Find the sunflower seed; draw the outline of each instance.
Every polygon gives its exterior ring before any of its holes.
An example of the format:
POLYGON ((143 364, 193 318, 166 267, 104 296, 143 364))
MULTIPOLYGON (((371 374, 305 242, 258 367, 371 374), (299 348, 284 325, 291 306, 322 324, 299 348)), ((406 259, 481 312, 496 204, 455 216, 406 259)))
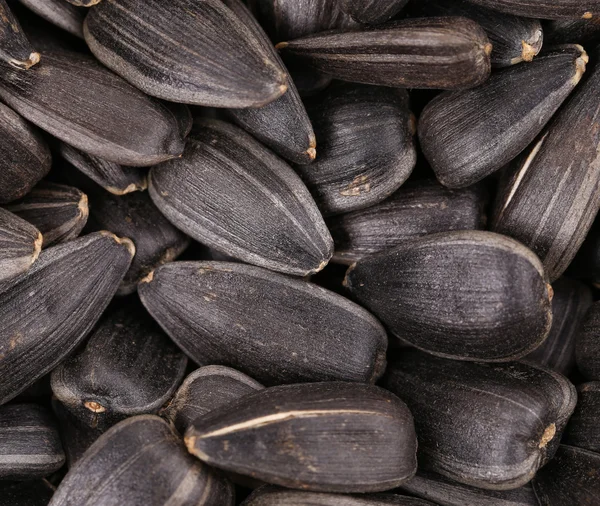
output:
POLYGON ((537 0, 468 0, 473 3, 506 13, 527 17, 546 19, 577 18, 591 19, 600 14, 600 0, 553 0, 550 2, 540 2, 537 0))
POLYGON ((6 281, 27 271, 30 267, 37 259, 41 250, 43 238, 39 230, 33 225, 16 215, 4 209, 0 208, 0 282, 6 281))
POLYGON ((588 382, 577 387, 578 397, 578 401, 577 406, 567 426, 563 440, 567 444, 575 446, 596 452, 600 452, 600 427, 597 422, 600 417, 600 382, 588 382))
POLYGON ((83 24, 85 13, 86 12, 62 0, 18 0, 24 5, 33 12, 56 26, 80 38, 83 38, 83 24))
POLYGON ((40 54, 34 50, 18 21, 10 9, 5 0, 0 0, 0 61, 4 62, 19 69, 28 69, 37 64, 40 60, 40 54))
POLYGON ((408 0, 338 0, 338 4, 343 11, 347 13, 358 22, 362 23, 375 24, 382 23, 389 20, 401 11, 408 2, 408 0))

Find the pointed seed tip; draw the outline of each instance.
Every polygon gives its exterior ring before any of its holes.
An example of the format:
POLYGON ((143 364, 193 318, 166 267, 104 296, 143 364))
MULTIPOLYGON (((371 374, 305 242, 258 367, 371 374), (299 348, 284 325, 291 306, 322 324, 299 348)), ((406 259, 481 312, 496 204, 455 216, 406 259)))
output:
POLYGON ((547 283, 546 285, 549 301, 550 302, 551 302, 554 296, 554 291, 552 286, 550 285, 552 284, 547 283))
POLYGON ((38 234, 34 242, 34 249, 32 257, 31 264, 33 264, 38 258, 40 254, 42 248, 43 242, 43 237, 42 233, 38 231, 38 234))
POLYGON ((155 270, 152 270, 151 272, 139 281, 139 284, 146 283, 150 283, 153 281, 155 270))
POLYGON ((95 413, 101 413, 106 411, 106 408, 99 403, 94 401, 87 401, 83 404, 87 409, 95 413))
POLYGON ((543 433, 539 444, 539 448, 541 449, 546 447, 549 442, 553 439, 556 433, 556 426, 553 422, 545 429, 543 433))
POLYGON ((311 161, 315 160, 317 156, 317 152, 315 148, 314 147, 310 147, 306 152, 311 161))
POLYGON ((117 243, 126 247, 130 254, 132 258, 135 256, 136 250, 135 246, 132 240, 126 237, 121 238, 111 232, 107 231, 100 231, 99 233, 104 236, 110 237, 117 243))
POLYGON ((39 63, 41 57, 39 52, 32 52, 27 60, 22 61, 13 59, 9 60, 9 64, 20 69, 28 70, 33 66, 39 63))
POLYGON ((78 204, 78 208, 82 217, 84 216, 88 216, 89 212, 89 205, 88 198, 87 194, 83 193, 82 192, 82 196, 80 199, 78 204))
POLYGON ((531 62, 538 53, 539 49, 530 44, 523 40, 522 41, 522 51, 521 55, 522 61, 531 62))
POLYGON ((194 454, 195 454, 195 449, 196 437, 194 436, 185 436, 184 438, 184 442, 189 453, 194 454))
POLYGON ((277 49, 278 50, 287 48, 289 45, 289 43, 287 42, 281 42, 275 45, 275 49, 277 49))
POLYGON ((491 55, 493 49, 493 45, 492 44, 488 42, 484 47, 484 51, 487 56, 491 55))
POLYGON ((350 286, 349 278, 352 272, 355 268, 357 264, 357 262, 355 262, 350 265, 345 274, 342 284, 345 288, 349 288, 350 286))
POLYGON ((582 16, 583 19, 591 19, 593 16, 592 12, 586 11, 582 16))

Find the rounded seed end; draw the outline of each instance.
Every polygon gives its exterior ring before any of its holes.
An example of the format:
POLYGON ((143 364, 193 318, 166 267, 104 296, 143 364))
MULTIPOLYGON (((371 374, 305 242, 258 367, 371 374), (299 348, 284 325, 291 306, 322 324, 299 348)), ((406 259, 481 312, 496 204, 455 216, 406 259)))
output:
POLYGON ((521 55, 522 61, 531 62, 538 53, 539 49, 523 40, 522 41, 522 51, 521 55))
POLYGON ((82 194, 82 196, 78 204, 78 208, 80 212, 80 215, 83 219, 83 217, 87 217, 89 214, 89 204, 88 197, 86 194, 82 194))
POLYGON ((93 401, 87 401, 83 404, 87 409, 95 413, 101 413, 106 411, 106 408, 97 402, 93 401))
POLYGON ((289 43, 287 42, 281 42, 275 45, 275 49, 279 50, 287 48, 289 45, 289 43))
POLYGON ((554 296, 554 291, 552 286, 548 283, 546 286, 548 294, 549 301, 551 302, 554 296))
POLYGON ((189 453, 194 454, 195 454, 196 450, 195 447, 196 441, 196 437, 194 436, 187 436, 185 437, 184 438, 184 442, 189 453))
POLYGON ((317 155, 316 149, 314 147, 310 147, 306 152, 311 161, 315 160, 317 155))
POLYGON ((484 47, 484 51, 487 56, 490 56, 492 52, 493 48, 493 46, 491 43, 487 43, 484 47))
POLYGON ((593 15, 592 12, 586 11, 582 16, 583 19, 592 19, 593 15))
POLYGON ((39 63, 41 57, 40 53, 32 52, 27 60, 22 61, 13 59, 9 61, 11 65, 20 69, 28 70, 33 66, 39 63))

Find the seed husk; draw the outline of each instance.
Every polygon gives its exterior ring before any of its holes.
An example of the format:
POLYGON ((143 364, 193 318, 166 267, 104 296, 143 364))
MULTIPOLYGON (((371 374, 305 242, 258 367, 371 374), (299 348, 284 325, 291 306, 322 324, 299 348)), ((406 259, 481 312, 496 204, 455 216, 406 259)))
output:
POLYGON ((102 0, 65 0, 71 4, 80 7, 91 7, 99 3, 102 0))
POLYGON ((55 489, 48 481, 40 479, 41 480, 15 481, 6 481, 0 482, 0 506, 47 506, 55 489))
POLYGON ((529 145, 541 131, 564 100, 578 83, 584 72, 588 57, 581 46, 565 44, 535 58, 530 64, 509 67, 496 73, 485 83, 476 89, 442 93, 427 105, 420 117, 418 125, 419 138, 423 152, 441 183, 451 188, 462 188, 473 184, 499 169, 509 162, 529 145))
POLYGON ((434 506, 433 503, 416 498, 392 494, 374 494, 346 495, 292 490, 270 485, 266 485, 254 491, 242 504, 242 506, 315 506, 434 506))
POLYGON ((571 446, 560 445, 553 460, 541 469, 532 482, 540 506, 595 505, 600 494, 600 454, 571 446))
POLYGON ((175 0, 165 3, 160 0, 149 0, 141 4, 135 0, 118 0, 101 3, 89 12, 84 24, 85 39, 95 56, 108 67, 149 95, 176 102, 217 107, 241 108, 263 106, 284 94, 287 88, 286 70, 260 38, 222 0, 207 0, 200 2, 189 0, 175 0))
POLYGON ((414 131, 414 119, 408 107, 408 96, 407 91, 366 85, 342 83, 331 87, 319 98, 308 103, 308 109, 319 143, 318 159, 310 165, 298 165, 296 169, 308 187, 321 211, 325 215, 339 214, 371 206, 387 198, 405 182, 416 164, 416 152, 413 139, 414 131))
POLYGON ((42 251, 39 258, 27 272, 0 284, 0 321, 4 322, 0 330, 0 368, 4 372, 0 377, 0 404, 6 403, 56 366, 81 342, 99 318, 117 289, 131 262, 135 249, 130 240, 118 238, 107 232, 99 232, 42 251))
POLYGON ((39 132, 31 125, 11 109, 0 102, 0 204, 8 203, 24 196, 50 171, 52 158, 49 148, 39 132))
POLYGON ((600 14, 600 0, 556 0, 541 2, 537 0, 468 0, 473 3, 503 12, 520 16, 542 19, 554 19, 573 18, 592 19, 600 14))
POLYGON ((365 310, 347 299, 309 283, 249 265, 221 262, 173 262, 159 268, 144 282, 139 285, 138 292, 145 307, 175 342, 199 365, 217 364, 230 366, 266 385, 315 381, 337 381, 375 382, 384 371, 387 338, 384 330, 376 319, 365 310))
POLYGON ((46 476, 58 470, 64 464, 65 458, 56 424, 50 413, 40 406, 33 404, 13 404, 0 407, 0 480, 32 480, 46 476))
POLYGON ((389 490, 399 485, 414 475, 416 468, 416 438, 411 414, 402 401, 379 387, 352 383, 328 382, 271 387, 245 396, 236 402, 215 410, 196 420, 186 434, 185 441, 189 451, 205 462, 220 468, 257 478, 273 484, 313 491, 358 493, 389 490))
POLYGON ((119 505, 138 506, 165 506, 173 504, 189 506, 234 506, 234 490, 230 483, 187 453, 179 438, 164 420, 152 415, 141 415, 124 420, 103 434, 68 473, 60 484, 49 506, 60 506, 90 504, 100 506, 119 505))
POLYGON ((362 259, 348 269, 345 284, 356 300, 377 315, 390 332, 402 340, 420 349, 439 356, 462 360, 501 362, 523 357, 541 344, 549 333, 552 319, 551 306, 552 289, 547 283, 541 264, 532 252, 514 240, 497 234, 481 231, 456 231, 429 235, 408 240, 396 248, 362 259))
POLYGON ((583 45, 596 45, 600 40, 600 18, 596 17, 591 19, 565 19, 548 21, 544 23, 544 38, 547 43, 552 44, 558 44, 577 43, 583 45))
POLYGON ((0 208, 0 282, 6 281, 27 271, 37 259, 41 250, 43 240, 42 235, 38 229, 27 221, 12 213, 4 209, 0 208))
POLYGON ((564 376, 541 366, 519 362, 496 364, 451 361, 425 354, 416 350, 403 350, 396 360, 389 365, 383 385, 404 400, 413 414, 419 443, 419 468, 437 473, 463 484, 490 490, 509 490, 523 486, 532 479, 538 469, 551 458, 559 443, 561 434, 576 405, 576 389, 564 376))
POLYGON ((281 43, 276 46, 284 55, 289 54, 299 57, 315 68, 338 79, 354 82, 385 86, 410 88, 461 89, 477 86, 486 80, 490 73, 490 54, 492 47, 482 28, 474 22, 463 18, 448 17, 403 20, 375 27, 363 27, 359 30, 331 31, 281 43))
POLYGON ((7 68, 0 74, 0 98, 27 119, 54 136, 78 149, 98 157, 124 165, 138 166, 151 165, 180 155, 183 150, 183 141, 180 131, 180 126, 170 109, 160 102, 145 95, 86 54, 63 50, 47 49, 42 62, 25 73, 17 69, 7 68))
POLYGON ((492 67, 503 67, 513 65, 525 61, 531 61, 541 50, 544 37, 540 20, 519 17, 508 14, 503 14, 493 10, 475 5, 465 0, 427 0, 423 2, 415 2, 408 7, 412 16, 458 16, 470 19, 479 24, 485 31, 493 47, 490 56, 492 67))
POLYGON ((389 20, 399 13, 408 2, 408 0, 338 0, 338 4, 341 9, 348 14, 359 23, 373 24, 377 24, 385 22, 389 20))
POLYGON ((552 304, 552 327, 546 340, 535 350, 524 358, 524 360, 531 361, 550 368, 562 374, 569 375, 575 363, 575 341, 587 311, 592 302, 592 295, 590 289, 585 285, 575 280, 563 277, 552 284, 553 293, 552 304))
POLYGON ((186 144, 186 149, 182 158, 152 168, 150 174, 149 193, 156 206, 175 226, 197 241, 246 262, 289 274, 302 276, 319 271, 326 265, 333 253, 333 242, 321 215, 308 191, 300 179, 289 166, 241 129, 218 120, 199 119, 186 144))
POLYGON ((484 187, 480 185, 458 190, 447 189, 434 180, 422 180, 406 183, 389 198, 378 204, 365 209, 329 218, 326 222, 334 240, 335 248, 332 262, 350 265, 364 257, 393 248, 412 238, 429 234, 454 230, 470 230, 483 229, 486 221, 484 207, 487 197, 484 187))
POLYGON ((83 38, 83 23, 85 15, 84 11, 62 0, 18 0, 24 5, 33 12, 47 21, 79 38, 83 38))
POLYGON ((577 367, 584 377, 592 381, 600 380, 600 301, 592 304, 589 308, 576 338, 576 351, 575 349, 577 367))
POLYGON ((441 506, 539 506, 533 490, 530 484, 511 490, 501 491, 489 490, 473 487, 456 482, 434 473, 423 471, 419 471, 413 479, 402 485, 402 490, 418 497, 430 500, 441 506))
POLYGON ((87 222, 89 212, 87 196, 75 187, 41 181, 24 198, 6 205, 6 209, 32 224, 43 234, 43 248, 69 241, 79 235, 87 222))
POLYGON ((577 387, 578 396, 578 400, 576 408, 567 426, 563 439, 564 443, 570 445, 586 449, 595 452, 600 452, 600 425, 597 423, 600 418, 600 382, 588 382, 577 387))
POLYGON ((264 388, 261 384, 244 374, 229 367, 212 365, 199 368, 188 376, 171 400, 160 412, 162 416, 173 424, 180 433, 184 434, 188 427, 199 417, 215 409, 228 404, 245 395, 264 388))
POLYGON ((82 348, 52 371, 51 381, 53 394, 78 421, 85 426, 103 431, 129 416, 145 414, 155 414, 171 397, 184 377, 187 359, 145 312, 141 307, 128 305, 101 319, 82 348))
POLYGON ((21 27, 17 19, 12 12, 5 0, 0 0, 0 61, 6 63, 15 68, 26 70, 37 64, 40 60, 40 54, 35 51, 21 27))

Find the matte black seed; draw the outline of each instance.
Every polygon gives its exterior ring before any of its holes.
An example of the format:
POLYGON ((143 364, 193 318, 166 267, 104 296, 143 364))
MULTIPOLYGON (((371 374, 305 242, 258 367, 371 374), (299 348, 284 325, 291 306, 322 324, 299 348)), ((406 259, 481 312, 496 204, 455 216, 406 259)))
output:
POLYGON ((364 27, 359 30, 333 31, 311 35, 295 40, 279 43, 276 47, 286 54, 302 57, 311 66, 338 79, 367 84, 411 88, 462 89, 477 86, 489 77, 491 45, 482 28, 473 21, 462 18, 447 17, 404 20, 374 27, 364 27))
POLYGON ((518 362, 503 364, 491 364, 452 361, 425 354, 416 350, 405 350, 390 364, 383 385, 405 400, 414 416, 419 444, 419 469, 432 471, 464 484, 491 490, 508 490, 520 487, 530 481, 538 469, 551 458, 559 443, 562 432, 575 407, 577 397, 575 387, 563 376, 541 366, 518 362))
POLYGON ((475 5, 467 0, 427 0, 423 1, 410 3, 409 10, 412 16, 459 16, 471 19, 479 24, 485 31, 493 47, 490 57, 492 66, 501 67, 512 65, 525 61, 530 62, 541 50, 544 37, 540 20, 524 18, 502 13, 475 5))
POLYGON ((539 346, 549 334, 552 319, 551 306, 552 291, 546 280, 541 264, 533 253, 516 241, 497 234, 481 231, 457 231, 435 234, 407 240, 398 247, 362 259, 348 269, 345 284, 355 298, 379 317, 393 335, 418 348, 436 355, 463 360, 492 361, 506 361, 522 357, 539 346))
POLYGON ((357 21, 361 23, 378 24, 389 20, 399 13, 402 8, 408 3, 408 0, 337 0, 339 5, 342 10, 350 15, 357 21))
POLYGON ((18 0, 24 5, 36 14, 53 24, 80 38, 83 38, 83 23, 86 12, 62 0, 18 0))
POLYGON ((333 253, 333 242, 321 215, 308 191, 300 179, 288 165, 238 127, 217 120, 199 119, 187 142, 183 158, 151 168, 149 194, 160 211, 178 228, 201 243, 246 262, 293 275, 305 275, 317 272, 326 265, 333 253))
POLYGON ((501 491, 489 490, 473 487, 456 482, 431 472, 419 471, 416 476, 401 487, 405 491, 415 496, 430 500, 441 506, 539 506, 533 490, 530 484, 511 490, 501 491))
POLYGON ((45 250, 29 270, 23 274, 0 284, 0 319, 3 323, 0 329, 0 380, 0 404, 7 402, 56 366, 81 342, 99 318, 117 289, 130 264, 135 248, 129 239, 120 239, 106 231, 83 237, 45 250))
POLYGON ((34 50, 18 21, 10 9, 5 0, 0 0, 0 61, 8 64, 19 69, 29 69, 40 61, 40 54, 34 50))
POLYGON ((18 481, 11 482, 7 481, 0 482, 0 506, 47 506, 55 489, 47 480, 41 480, 18 481))
POLYGON ((565 45, 554 49, 534 59, 530 64, 510 67, 495 73, 486 83, 472 90, 442 93, 431 101, 425 108, 419 119, 418 130, 422 150, 441 184, 453 188, 466 187, 479 181, 508 163, 532 142, 581 78, 589 58, 581 46, 565 45))
POLYGON ((152 415, 141 415, 124 420, 102 435, 68 473, 60 484, 49 506, 79 506, 87 503, 99 506, 119 505, 136 506, 165 506, 169 504, 187 506, 234 506, 234 490, 230 483, 187 453, 179 438, 164 420, 152 415))
POLYGON ((345 264, 351 264, 366 256, 393 248, 414 237, 445 231, 482 229, 486 221, 484 206, 487 196, 483 186, 478 185, 460 190, 449 190, 433 180, 413 181, 404 185, 385 201, 365 209, 329 218, 326 222, 334 240, 335 249, 332 261, 345 264))
POLYGON ((578 396, 578 400, 576 408, 567 426, 563 439, 564 443, 596 452, 600 452, 600 424, 597 423, 600 418, 600 382, 588 382, 577 387, 578 396))
POLYGON ((71 240, 78 236, 86 224, 89 212, 87 196, 77 188, 43 181, 35 186, 24 198, 5 206, 5 208, 33 225, 43 234, 43 248, 71 240))
POLYGON ((184 434, 188 427, 199 417, 215 409, 228 404, 245 395, 264 388, 261 384, 244 374, 231 368, 223 366, 206 366, 198 369, 189 375, 168 404, 162 409, 160 414, 174 425, 180 433, 184 434))
POLYGON ((64 464, 65 458, 57 428, 54 420, 50 413, 40 406, 33 404, 13 404, 0 407, 0 480, 31 480, 49 475, 59 469, 64 464))
POLYGON ((0 282, 6 281, 27 271, 30 267, 37 259, 41 250, 43 238, 39 230, 33 225, 16 215, 4 209, 0 208, 0 282))
POLYGON ((377 320, 364 309, 343 297, 306 282, 244 264, 217 262, 173 262, 159 268, 138 287, 138 292, 146 308, 175 342, 199 365, 217 364, 228 365, 267 385, 298 382, 339 380, 373 383, 384 371, 387 340, 385 332, 377 320))
POLYGON ((600 301, 597 301, 589 307, 581 328, 576 339, 576 363, 579 370, 588 380, 600 380, 600 301))
POLYGON ((569 375, 575 363, 575 344, 577 335, 582 325, 584 316, 592 302, 592 295, 590 289, 585 285, 577 281, 562 277, 552 285, 553 292, 552 305, 552 326, 548 337, 535 351, 524 357, 524 360, 531 361, 550 368, 565 375, 569 375))
POLYGON ((537 0, 468 0, 474 3, 499 11, 521 16, 528 17, 546 19, 578 18, 587 19, 592 19, 600 14, 600 0, 554 0, 541 2, 537 0))
POLYGON ((300 165, 295 168, 306 183, 322 213, 326 215, 343 213, 371 206, 385 199, 401 186, 409 176, 416 162, 416 152, 413 139, 414 133, 414 119, 408 107, 408 95, 406 91, 365 85, 343 84, 331 86, 319 99, 307 103, 309 113, 319 144, 317 160, 309 165, 300 165))
POLYGON ((237 108, 262 106, 281 96, 287 89, 286 70, 260 38, 222 0, 172 0, 166 3, 160 0, 116 0, 101 3, 87 15, 84 26, 85 39, 93 53, 100 61, 146 93, 166 100, 208 106, 237 108))
POLYGON ((540 506, 554 506, 579 505, 584 506, 596 504, 600 493, 600 454, 567 445, 560 445, 553 460, 538 472, 533 481, 533 486, 540 506))
POLYGON ((45 141, 36 129, 11 109, 0 103, 0 205, 21 198, 26 194, 51 170, 51 153, 45 141))
POLYGON ((102 318, 83 347, 52 371, 51 381, 53 394, 78 421, 85 426, 103 431, 127 417, 142 414, 155 414, 169 400, 184 377, 187 359, 153 321, 141 307, 129 305, 102 318))
POLYGON ((43 62, 26 72, 16 69, 6 68, 0 75, 0 98, 26 118, 56 137, 85 152, 119 164, 137 166, 151 165, 180 155, 183 150, 183 142, 178 121, 169 108, 160 102, 145 95, 86 54, 67 51, 50 49, 45 51, 43 62))
POLYGON ((185 441, 189 451, 211 465, 287 487, 316 491, 353 493, 382 491, 394 488, 413 476, 416 470, 416 440, 412 416, 402 401, 379 387, 351 383, 329 382, 272 387, 245 396, 236 402, 215 410, 196 420, 186 434, 185 441))

